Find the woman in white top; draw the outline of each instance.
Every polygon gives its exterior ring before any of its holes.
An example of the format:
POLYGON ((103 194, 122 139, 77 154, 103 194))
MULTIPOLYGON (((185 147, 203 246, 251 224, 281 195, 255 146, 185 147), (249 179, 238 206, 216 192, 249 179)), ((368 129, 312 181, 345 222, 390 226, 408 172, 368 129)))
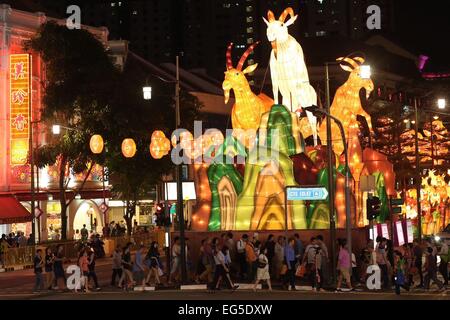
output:
POLYGON ((225 278, 228 280, 229 285, 231 289, 236 290, 239 286, 233 284, 229 275, 229 264, 226 263, 229 258, 228 249, 225 245, 221 250, 217 246, 214 250, 214 254, 215 270, 214 279, 213 284, 214 282, 213 290, 220 290, 220 284, 222 279, 225 278))
POLYGON ((269 268, 268 259, 266 255, 267 254, 267 250, 265 247, 264 249, 259 252, 261 252, 258 257, 258 264, 256 280, 254 286, 253 290, 256 291, 257 286, 261 280, 266 281, 269 287, 269 291, 272 291, 269 268))

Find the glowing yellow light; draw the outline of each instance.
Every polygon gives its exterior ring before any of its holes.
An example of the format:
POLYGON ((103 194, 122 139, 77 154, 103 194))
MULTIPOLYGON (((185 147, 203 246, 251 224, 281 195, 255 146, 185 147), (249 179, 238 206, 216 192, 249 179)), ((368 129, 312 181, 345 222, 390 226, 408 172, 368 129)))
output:
POLYGON ((125 139, 124 139, 122 143, 122 154, 127 158, 133 158, 136 153, 136 145, 133 139, 129 138, 125 139))
POLYGON ((151 137, 150 151, 151 155, 154 159, 160 159, 169 153, 170 149, 170 143, 169 139, 165 136, 164 132, 157 130, 158 131, 154 131, 151 137))
POLYGON ((98 135, 93 135, 90 140, 90 146, 91 152, 95 154, 99 154, 102 153, 104 146, 104 142, 102 136, 98 135))

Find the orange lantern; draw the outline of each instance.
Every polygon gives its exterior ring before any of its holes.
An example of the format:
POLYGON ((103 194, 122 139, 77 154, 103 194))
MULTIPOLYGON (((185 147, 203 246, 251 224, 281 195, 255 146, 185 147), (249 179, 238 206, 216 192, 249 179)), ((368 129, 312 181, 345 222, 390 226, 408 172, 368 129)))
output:
POLYGON ((155 159, 160 159, 164 156, 168 154, 170 150, 170 143, 169 139, 165 136, 164 132, 157 130, 158 131, 154 131, 151 137, 150 152, 151 156, 155 159))
POLYGON ((132 158, 135 156, 136 152, 136 145, 133 139, 129 138, 123 140, 121 150, 122 148, 122 154, 127 158, 132 158))
POLYGON ((98 135, 93 135, 90 140, 90 149, 94 154, 98 154, 102 153, 104 146, 104 142, 102 136, 98 135))

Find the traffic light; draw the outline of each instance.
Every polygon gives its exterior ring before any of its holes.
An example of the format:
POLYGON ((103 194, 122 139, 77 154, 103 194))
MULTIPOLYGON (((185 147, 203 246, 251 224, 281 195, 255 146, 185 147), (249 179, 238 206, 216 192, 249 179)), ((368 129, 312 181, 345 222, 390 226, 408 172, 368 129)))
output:
POLYGON ((367 218, 369 221, 374 220, 380 215, 381 211, 381 202, 379 198, 377 197, 369 197, 366 202, 367 206, 367 218))

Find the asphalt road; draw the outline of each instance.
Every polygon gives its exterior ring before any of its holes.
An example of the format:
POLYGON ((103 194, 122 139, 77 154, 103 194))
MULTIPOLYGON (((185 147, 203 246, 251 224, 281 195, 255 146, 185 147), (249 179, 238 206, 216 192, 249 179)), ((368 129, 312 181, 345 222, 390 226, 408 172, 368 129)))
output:
POLYGON ((310 291, 304 291, 292 292, 277 290, 270 292, 265 290, 256 292, 249 290, 239 290, 235 292, 225 290, 213 293, 210 293, 205 290, 189 291, 171 290, 167 289, 147 292, 126 292, 109 286, 111 274, 111 265, 109 259, 104 259, 97 262, 97 273, 102 291, 88 293, 56 292, 52 291, 33 294, 34 278, 33 270, 24 270, 4 273, 0 273, 0 300, 8 300, 12 299, 23 300, 71 300, 75 299, 84 300, 394 300, 450 300, 450 290, 440 292, 433 290, 427 292, 423 290, 414 290, 408 293, 403 291, 400 296, 396 296, 393 292, 361 292, 345 293, 325 292, 317 293, 310 291))

